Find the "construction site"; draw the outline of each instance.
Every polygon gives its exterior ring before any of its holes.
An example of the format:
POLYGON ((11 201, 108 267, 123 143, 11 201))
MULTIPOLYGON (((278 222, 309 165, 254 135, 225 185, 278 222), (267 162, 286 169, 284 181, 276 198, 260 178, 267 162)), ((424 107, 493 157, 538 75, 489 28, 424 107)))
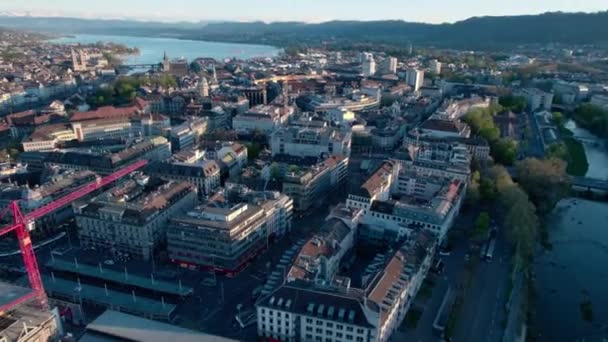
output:
MULTIPOLYGON (((46 341, 55 340, 57 336, 62 335, 61 321, 72 314, 73 308, 78 308, 85 304, 90 303, 119 311, 123 311, 153 318, 169 319, 174 306, 160 302, 137 297, 133 291, 129 294, 122 291, 112 290, 107 286, 99 287, 82 283, 78 277, 76 281, 66 278, 41 275, 30 233, 35 227, 36 221, 66 207, 71 206, 73 202, 107 187, 116 181, 146 165, 148 161, 140 160, 102 178, 95 178, 91 181, 60 197, 56 197, 52 201, 23 214, 17 200, 7 205, 0 215, 4 222, 11 222, 0 229, 0 237, 5 238, 12 235, 16 236, 27 278, 12 284, 0 281, 0 342, 23 341, 46 341), (63 307, 56 304, 64 302, 68 304, 63 307), (54 297, 51 301, 46 295, 54 297)), ((139 280, 140 284, 144 288, 147 282, 139 280)))

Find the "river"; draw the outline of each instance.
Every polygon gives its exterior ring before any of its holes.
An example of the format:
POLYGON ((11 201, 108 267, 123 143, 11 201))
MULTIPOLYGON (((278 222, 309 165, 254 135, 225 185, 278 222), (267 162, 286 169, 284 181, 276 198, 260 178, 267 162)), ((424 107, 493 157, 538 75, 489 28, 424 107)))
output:
POLYGON ((597 137, 587 130, 577 126, 576 122, 572 120, 568 120, 564 126, 573 133, 575 138, 580 138, 589 141, 593 141, 596 143, 588 142, 583 143, 589 166, 589 167, 585 177, 608 180, 608 151, 606 151, 604 143, 597 137))
POLYGON ((199 57, 208 57, 220 60, 235 57, 241 59, 247 59, 257 57, 269 57, 276 56, 281 50, 271 46, 246 44, 239 44, 186 40, 171 38, 157 38, 128 36, 94 35, 79 34, 73 36, 60 38, 49 41, 53 43, 64 44, 71 44, 78 43, 89 44, 99 42, 111 42, 125 45, 129 47, 136 47, 140 50, 140 54, 124 56, 124 64, 155 64, 161 62, 165 51, 169 58, 186 58, 189 62, 199 57))
POLYGON ((534 324, 541 335, 538 341, 580 341, 584 338, 588 341, 596 341, 597 336, 608 337, 608 203, 576 199, 565 199, 558 203, 549 221, 550 237, 553 247, 552 251, 544 252, 536 258, 535 270, 536 278, 536 320, 534 324), (583 320, 581 312, 581 303, 587 299, 591 302, 593 317, 591 323, 583 320))
MULTIPOLYGON (((553 247, 551 251, 544 251, 536 259, 535 269, 536 279, 535 326, 541 334, 538 341, 597 341, 599 337, 608 338, 608 203, 570 198, 559 202, 547 222, 553 247), (590 323, 582 318, 581 304, 587 300, 591 303, 593 319, 590 323)), ((588 131, 577 126, 575 122, 571 120, 565 125, 576 137, 598 142, 583 143, 589 164, 587 177, 602 179, 608 179, 608 154, 600 140, 588 131)))

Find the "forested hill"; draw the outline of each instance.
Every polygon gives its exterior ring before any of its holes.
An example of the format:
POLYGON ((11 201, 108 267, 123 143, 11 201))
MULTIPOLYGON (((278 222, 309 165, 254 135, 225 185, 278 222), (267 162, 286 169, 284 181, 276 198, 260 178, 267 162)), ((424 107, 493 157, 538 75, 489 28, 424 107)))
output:
POLYGON ((398 21, 333 21, 315 24, 309 24, 297 22, 278 22, 274 23, 252 22, 247 23, 231 22, 167 23, 144 22, 124 20, 94 20, 67 18, 49 18, 0 16, 0 26, 46 31, 56 33, 77 33, 175 37, 179 38, 235 42, 262 43, 283 46, 290 45, 294 42, 312 44, 337 41, 347 43, 373 42, 402 44, 408 42, 419 44, 459 48, 498 48, 531 43, 562 43, 601 44, 608 43, 608 11, 596 13, 548 13, 537 15, 490 17, 476 17, 451 24, 429 24, 398 21))

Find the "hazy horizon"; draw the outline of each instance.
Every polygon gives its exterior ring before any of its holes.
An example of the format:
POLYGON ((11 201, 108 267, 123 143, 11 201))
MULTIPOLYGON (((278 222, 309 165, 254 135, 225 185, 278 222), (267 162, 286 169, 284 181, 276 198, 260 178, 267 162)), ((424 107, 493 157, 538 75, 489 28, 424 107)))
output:
POLYGON ((513 0, 506 4, 502 1, 494 0, 462 0, 457 3, 449 0, 437 0, 432 3, 417 3, 394 0, 378 0, 372 3, 360 0, 337 0, 330 2, 318 0, 311 0, 304 2, 293 2, 281 0, 260 0, 256 2, 243 0, 234 0, 226 2, 219 2, 188 0, 175 0, 171 2, 156 0, 135 0, 128 2, 116 0, 106 0, 102 2, 86 2, 74 0, 57 0, 50 3, 46 0, 25 0, 18 4, 0 2, 0 11, 6 14, 40 17, 66 17, 88 19, 120 19, 146 21, 179 22, 220 21, 261 21, 268 22, 297 21, 314 23, 336 20, 360 20, 364 21, 383 20, 400 20, 435 24, 439 23, 454 22, 477 16, 531 15, 549 12, 595 12, 608 10, 608 5, 605 0, 587 0, 583 3, 565 0, 537 0, 533 1, 513 0))

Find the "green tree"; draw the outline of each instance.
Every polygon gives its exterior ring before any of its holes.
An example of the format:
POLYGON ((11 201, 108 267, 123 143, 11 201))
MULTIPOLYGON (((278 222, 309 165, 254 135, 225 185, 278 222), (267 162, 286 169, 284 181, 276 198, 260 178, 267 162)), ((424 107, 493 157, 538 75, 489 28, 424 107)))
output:
POLYGON ((510 240, 515 248, 515 256, 516 270, 527 269, 531 263, 535 246, 538 238, 539 222, 534 204, 530 201, 528 195, 518 184, 514 182, 507 170, 501 166, 494 166, 489 171, 490 177, 494 180, 499 198, 498 199, 500 206, 497 207, 502 219, 503 226, 507 233, 510 240))
POLYGON ((249 143, 245 144, 247 148, 248 152, 248 160, 252 161, 253 160, 257 159, 262 149, 261 145, 260 144, 256 142, 251 142, 253 143, 249 143))
POLYGON ((117 92, 117 102, 119 102, 119 104, 126 103, 130 102, 134 100, 136 96, 136 91, 133 85, 129 83, 121 83, 117 85, 116 94, 117 92))
POLYGON ((480 188, 480 183, 481 177, 479 171, 474 171, 471 175, 470 183, 467 189, 466 202, 468 206, 473 207, 477 206, 479 202, 481 197, 480 188))
POLYGON ((539 224, 534 205, 524 196, 520 196, 516 201, 511 204, 504 220, 504 225, 507 229, 511 240, 515 246, 515 261, 519 268, 525 268, 529 266, 533 257, 534 249, 538 239, 538 232, 539 224))
POLYGON ((487 237, 490 227, 491 221, 488 212, 481 212, 476 219, 474 229, 472 233, 472 237, 477 240, 481 240, 487 237))
POLYGON ((552 115, 552 121, 558 126, 562 126, 564 125, 566 121, 564 115, 560 112, 553 112, 552 115))
POLYGON ((282 177, 279 164, 275 162, 273 162, 270 167, 270 176, 271 180, 280 180, 282 177))
POLYGON ((174 76, 173 76, 169 74, 162 74, 156 81, 156 85, 157 85, 164 88, 174 88, 177 86, 177 82, 174 76))
POLYGON ((594 105, 587 103, 581 105, 575 109, 573 116, 574 120, 581 126, 589 130, 595 134, 603 138, 608 138, 608 111, 594 105))
POLYGON ((517 142, 511 139, 498 139, 491 144, 491 150, 492 156, 494 160, 501 164, 506 165, 513 165, 517 155, 517 142))
POLYGON ((568 160, 568 156, 569 154, 565 144, 560 142, 558 143, 554 143, 550 145, 549 146, 545 155, 549 158, 556 158, 564 160, 568 160))
POLYGON ((548 213, 555 205, 568 191, 568 185, 569 181, 566 171, 566 163, 562 160, 554 158, 546 159, 528 158, 517 163, 516 167, 519 183, 530 197, 532 201, 542 213, 548 213))
POLYGON ((486 201, 490 202, 494 200, 496 197, 496 188, 494 182, 490 179, 484 177, 484 178, 481 179, 480 186, 480 197, 484 202, 486 201))
POLYGON ((507 95, 499 97, 499 104, 503 106, 506 109, 516 113, 520 113, 524 111, 527 105, 527 102, 525 98, 520 96, 507 95))

